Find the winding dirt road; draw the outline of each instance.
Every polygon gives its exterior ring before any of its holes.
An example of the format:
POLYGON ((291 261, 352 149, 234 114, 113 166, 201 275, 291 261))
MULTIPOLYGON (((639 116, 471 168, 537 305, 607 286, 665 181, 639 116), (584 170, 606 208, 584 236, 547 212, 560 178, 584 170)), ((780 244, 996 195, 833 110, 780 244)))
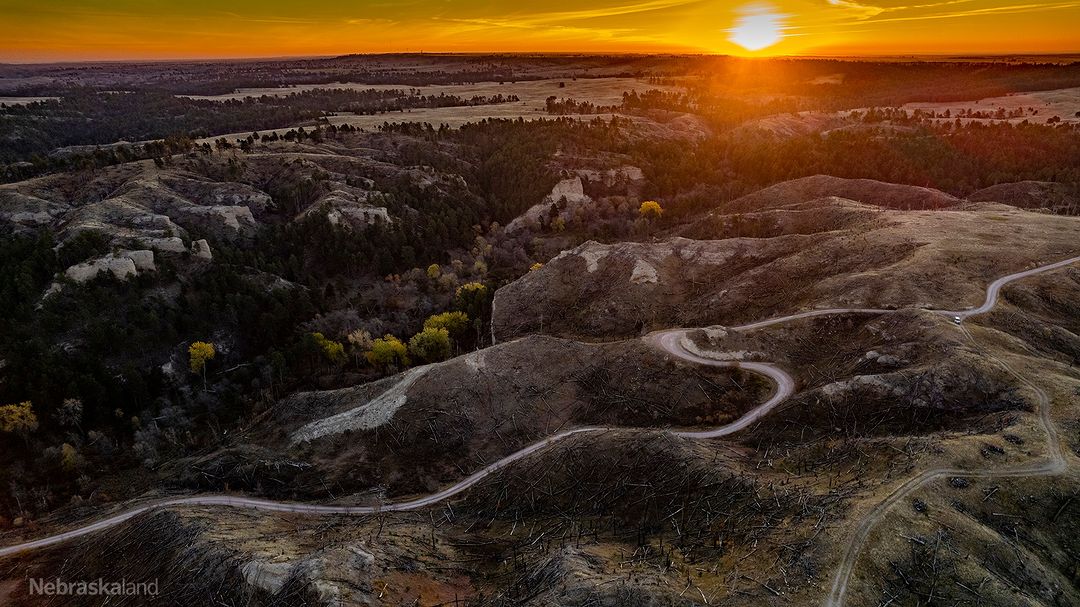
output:
MULTIPOLYGON (((367 506, 337 506, 282 502, 236 496, 218 495, 191 496, 152 502, 79 528, 36 540, 0 549, 0 557, 58 544, 115 526, 149 511, 172 506, 228 506, 268 511, 310 514, 366 515, 382 512, 407 511, 434 505, 465 491, 485 478, 513 463, 574 435, 628 429, 624 427, 581 427, 560 432, 511 454, 478 470, 464 479, 436 493, 407 501, 367 506)), ((739 431, 756 421, 794 393, 795 381, 788 373, 777 367, 766 363, 717 361, 698 356, 686 350, 680 343, 688 329, 675 329, 651 334, 646 339, 677 358, 698 364, 717 367, 738 367, 759 373, 772 379, 778 386, 770 398, 732 423, 709 430, 673 432, 677 436, 702 439, 723 436, 739 431)), ((806 316, 797 314, 788 319, 806 316)))
MULTIPOLYGON (((312 514, 363 515, 385 512, 413 510, 437 504, 466 490, 504 467, 574 435, 628 429, 611 427, 583 427, 563 431, 531 445, 486 466, 460 481, 436 493, 407 501, 369 506, 333 506, 274 501, 226 495, 202 495, 155 501, 68 531, 0 549, 0 558, 58 544, 113 527, 149 511, 174 506, 226 506, 277 512, 312 514)), ((1035 390, 1038 396, 1040 417, 1048 433, 1051 455, 1046 461, 1027 467, 997 471, 972 471, 957 469, 940 469, 928 470, 902 484, 863 518, 849 542, 843 559, 836 572, 830 594, 825 603, 826 607, 841 607, 849 579, 861 548, 873 527, 890 507, 927 482, 946 476, 989 477, 1048 475, 1063 472, 1066 464, 1050 415, 1049 399, 1041 389, 1009 369, 1021 381, 1035 390)), ((709 430, 671 431, 677 436, 696 439, 709 439, 729 435, 744 429, 760 419, 795 392, 795 381, 787 372, 770 363, 721 361, 702 357, 687 350, 681 343, 690 329, 673 329, 650 334, 644 339, 678 359, 697 364, 718 367, 737 367, 764 375, 775 381, 776 389, 770 398, 732 423, 709 430)), ((977 308, 960 311, 934 310, 940 314, 965 318, 988 311, 996 304, 1000 290, 1005 284, 1036 274, 1060 268, 1080 261, 1077 257, 999 278, 988 286, 984 303, 977 308)), ((837 314, 885 314, 893 310, 855 308, 837 308, 810 311, 765 320, 729 329, 739 331, 748 331, 800 319, 837 314)))

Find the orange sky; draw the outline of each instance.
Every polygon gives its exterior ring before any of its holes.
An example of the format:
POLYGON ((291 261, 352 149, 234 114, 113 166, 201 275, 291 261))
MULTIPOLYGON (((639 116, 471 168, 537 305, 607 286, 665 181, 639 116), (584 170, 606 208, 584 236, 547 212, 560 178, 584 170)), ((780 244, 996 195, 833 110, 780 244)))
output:
POLYGON ((83 59, 246 57, 330 55, 363 52, 468 51, 677 51, 741 54, 894 54, 1080 52, 1080 0, 644 0, 550 0, 540 3, 475 0, 234 1, 98 0, 0 0, 4 36, 0 37, 0 61, 16 62, 83 59))

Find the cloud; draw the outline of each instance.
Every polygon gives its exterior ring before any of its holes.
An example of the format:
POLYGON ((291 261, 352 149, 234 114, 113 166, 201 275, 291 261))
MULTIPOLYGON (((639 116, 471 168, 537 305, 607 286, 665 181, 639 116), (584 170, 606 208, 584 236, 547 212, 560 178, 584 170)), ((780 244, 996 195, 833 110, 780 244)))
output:
POLYGON ((326 22, 324 19, 306 18, 274 17, 249 17, 234 12, 226 11, 220 11, 216 14, 228 17, 234 21, 250 23, 285 24, 314 24, 326 22))
POLYGON ((700 4, 703 0, 651 0, 645 2, 563 11, 542 12, 524 15, 520 17, 510 17, 507 19, 535 26, 564 22, 570 22, 606 18, 668 9, 695 4, 700 4))
POLYGON ((830 5, 851 11, 853 20, 859 22, 881 23, 949 19, 996 14, 1008 14, 1054 10, 1080 7, 1080 1, 1073 0, 1062 2, 1049 2, 978 7, 965 10, 931 11, 920 14, 903 15, 907 12, 914 12, 979 2, 979 0, 946 0, 937 2, 896 6, 879 6, 861 3, 857 0, 827 0, 830 5))
POLYGON ((930 20, 960 18, 984 15, 999 14, 1011 14, 1046 11, 1080 7, 1080 2, 1059 2, 1057 3, 1037 3, 977 8, 968 10, 905 16, 890 17, 882 19, 874 19, 875 23, 930 20))
POLYGON ((827 0, 830 5, 839 7, 853 11, 856 19, 867 19, 875 16, 885 11, 885 8, 874 6, 861 4, 854 0, 827 0))
POLYGON ((591 40, 620 40, 630 43, 652 43, 671 46, 673 42, 664 35, 671 32, 634 26, 602 26, 596 21, 655 11, 663 11, 693 5, 702 4, 707 0, 649 0, 647 1, 561 11, 547 11, 479 17, 433 17, 432 21, 453 25, 440 30, 441 34, 452 36, 489 30, 503 29, 529 31, 533 37, 591 40))

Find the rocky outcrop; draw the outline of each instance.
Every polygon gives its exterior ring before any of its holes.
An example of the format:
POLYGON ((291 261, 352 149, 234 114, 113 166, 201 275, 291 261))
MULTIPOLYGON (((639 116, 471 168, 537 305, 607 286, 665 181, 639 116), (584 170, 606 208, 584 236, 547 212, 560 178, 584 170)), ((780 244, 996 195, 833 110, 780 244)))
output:
POLYGON ((733 272, 763 263, 794 250, 799 246, 799 236, 753 242, 749 239, 731 239, 724 241, 702 241, 677 238, 655 243, 628 243, 606 244, 590 241, 562 253, 536 270, 496 291, 493 307, 493 331, 499 340, 538 331, 560 334, 633 335, 657 324, 678 324, 675 319, 700 318, 710 310, 725 307, 717 304, 727 298, 721 285, 733 272))
POLYGON ((133 262, 137 272, 156 271, 153 251, 149 250, 137 250, 133 251, 123 251, 119 253, 120 256, 128 258, 133 262))
POLYGON ((207 261, 211 261, 213 257, 210 246, 206 240, 200 239, 192 243, 191 252, 195 257, 207 261))
POLYGON ((370 225, 380 222, 390 223, 391 218, 386 208, 369 205, 355 205, 347 207, 338 208, 328 213, 327 218, 333 225, 340 225, 343 221, 352 224, 370 225))
POLYGON ((214 182, 171 175, 161 177, 160 181, 172 190, 187 199, 202 205, 230 207, 244 207, 256 215, 260 215, 268 210, 273 204, 271 197, 264 192, 244 183, 230 182, 214 182))
POLYGON ((95 278, 102 272, 108 272, 118 279, 123 280, 137 275, 137 269, 133 260, 125 257, 115 257, 109 255, 103 257, 74 265, 65 270, 64 275, 69 279, 77 283, 85 283, 95 278))
POLYGON ((100 272, 108 272, 118 279, 123 280, 136 276, 139 272, 156 271, 153 252, 149 250, 138 250, 136 251, 121 251, 71 266, 64 273, 67 278, 77 283, 84 283, 97 277, 100 272))
POLYGON ((535 205, 507 225, 507 232, 514 232, 528 227, 539 226, 544 218, 550 219, 551 208, 554 203, 560 208, 559 216, 566 219, 572 216, 574 210, 581 206, 592 204, 592 199, 585 194, 581 177, 575 177, 559 181, 547 196, 539 203, 535 205))
POLYGON ((180 220, 203 229, 208 232, 228 236, 244 235, 253 233, 257 226, 254 216, 249 208, 241 206, 216 206, 190 206, 178 210, 180 220))
POLYGON ((645 180, 643 171, 638 167, 630 165, 605 170, 587 169, 579 169, 574 172, 582 178, 590 181, 599 182, 608 187, 611 187, 622 182, 640 182, 645 180))
POLYGON ((340 183, 334 183, 329 191, 318 199, 314 204, 298 216, 297 220, 305 218, 314 213, 325 213, 328 221, 334 225, 346 225, 356 227, 362 227, 380 222, 390 223, 392 219, 385 207, 375 203, 381 202, 382 192, 350 186, 340 183))
POLYGON ((181 254, 188 251, 182 239, 178 237, 170 237, 166 238, 152 238, 144 240, 145 245, 154 250, 164 253, 181 254))
POLYGON ((0 187, 0 222, 11 225, 18 230, 33 230, 40 226, 50 224, 67 210, 67 205, 57 203, 29 194, 18 191, 12 186, 0 187))
POLYGON ((244 184, 208 182, 165 175, 154 178, 142 178, 129 181, 114 194, 100 203, 108 208, 120 205, 128 205, 141 210, 167 216, 173 221, 191 231, 201 234, 207 234, 226 239, 233 239, 251 236, 257 227, 255 213, 261 214, 272 204, 269 196, 244 184))
POLYGON ((3 186, 0 190, 0 221, 22 230, 46 226, 56 227, 62 240, 90 230, 106 235, 115 247, 129 247, 135 242, 163 251, 178 252, 175 242, 167 239, 206 235, 231 240, 252 237, 258 226, 257 219, 273 205, 269 195, 245 184, 212 182, 166 174, 131 173, 127 165, 107 170, 94 187, 101 189, 100 198, 87 200, 72 196, 66 191, 71 184, 56 184, 51 177, 3 186), (105 179, 112 172, 118 172, 114 180, 105 179))
MULTIPOLYGON (((63 273, 64 278, 77 284, 82 284, 95 279, 102 273, 108 273, 119 280, 127 280, 135 277, 142 273, 156 271, 153 250, 122 250, 70 266, 63 273)), ((47 297, 63 289, 61 281, 54 281, 42 296, 47 297)))
POLYGON ((376 598, 369 593, 357 592, 362 588, 373 589, 372 579, 376 557, 360 545, 346 545, 327 548, 294 560, 251 560, 240 566, 241 575, 248 584, 273 595, 281 592, 288 584, 307 587, 316 597, 318 605, 365 604, 376 598))
POLYGON ((76 208, 65 214, 59 224, 60 240, 66 240, 84 232, 92 232, 105 236, 115 247, 130 247, 135 246, 153 248, 149 243, 164 239, 181 238, 187 236, 187 232, 165 215, 149 212, 144 208, 121 201, 108 201, 76 208))

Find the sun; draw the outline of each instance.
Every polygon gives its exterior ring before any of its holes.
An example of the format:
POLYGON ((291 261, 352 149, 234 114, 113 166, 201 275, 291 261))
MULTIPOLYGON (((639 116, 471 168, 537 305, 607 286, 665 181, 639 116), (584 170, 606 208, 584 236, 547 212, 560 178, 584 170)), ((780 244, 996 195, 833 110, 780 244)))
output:
POLYGON ((757 51, 778 43, 784 36, 783 16, 764 6, 749 6, 743 8, 733 28, 728 31, 730 41, 750 51, 757 51))

